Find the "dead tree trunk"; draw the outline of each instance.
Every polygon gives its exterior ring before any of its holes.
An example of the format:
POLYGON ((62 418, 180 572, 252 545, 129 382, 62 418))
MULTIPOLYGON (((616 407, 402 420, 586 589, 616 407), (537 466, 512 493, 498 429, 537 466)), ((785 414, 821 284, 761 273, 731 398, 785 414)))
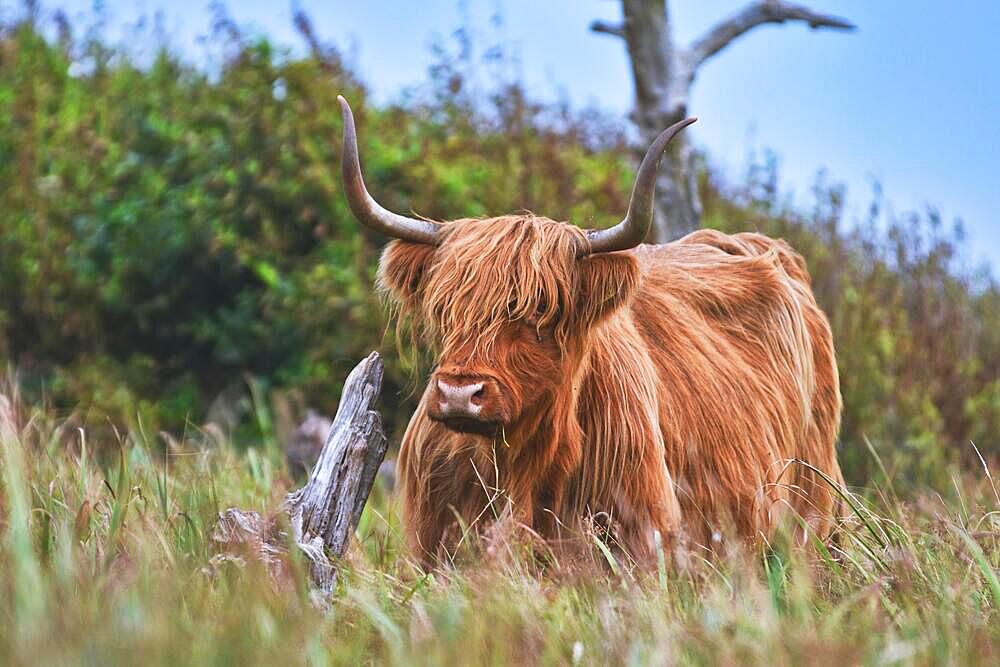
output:
POLYGON ((286 496, 285 507, 289 514, 295 542, 311 560, 313 579, 324 592, 332 591, 334 570, 326 554, 336 559, 343 555, 361 515, 387 448, 387 440, 382 430, 380 415, 372 407, 380 391, 383 378, 383 364, 378 354, 373 352, 352 371, 347 380, 332 428, 306 486, 286 496))
MULTIPOLYGON (((690 45, 676 45, 673 40, 667 0, 622 0, 624 21, 615 25, 600 21, 593 22, 591 30, 625 39, 632 71, 635 91, 635 107, 632 117, 640 132, 641 150, 636 154, 641 157, 646 148, 665 127, 688 116, 688 104, 690 89, 701 65, 741 35, 760 25, 793 21, 806 23, 811 29, 824 28, 854 30, 855 26, 845 19, 816 12, 808 8, 779 0, 758 0, 718 23, 690 45)), ((664 157, 656 185, 656 203, 650 241, 667 242, 699 228, 701 215, 701 205, 698 193, 691 145, 685 135, 680 135, 664 157)))
MULTIPOLYGON (((294 543, 308 558, 313 581, 322 596, 331 593, 335 584, 336 560, 343 556, 361 515, 387 448, 387 440, 382 430, 380 414, 372 408, 382 387, 383 365, 379 355, 373 352, 348 375, 337 412, 325 444, 305 486, 287 495, 282 509, 287 515, 294 543)), ((232 508, 221 513, 212 538, 226 553, 238 549, 264 561, 274 575, 283 567, 282 553, 289 539, 279 528, 280 522, 264 520, 258 513, 232 508)))

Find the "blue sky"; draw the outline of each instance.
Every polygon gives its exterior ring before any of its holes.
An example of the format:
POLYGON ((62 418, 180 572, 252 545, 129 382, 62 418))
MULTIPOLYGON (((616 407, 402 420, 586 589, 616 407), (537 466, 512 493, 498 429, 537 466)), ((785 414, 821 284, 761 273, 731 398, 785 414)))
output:
MULTIPOLYGON (((996 275, 1000 262, 1000 51, 995 29, 1000 23, 1000 2, 993 0, 934 2, 915 0, 799 0, 817 9, 846 17, 860 26, 858 32, 811 31, 799 24, 761 27, 734 43, 703 68, 694 88, 691 109, 701 120, 692 130, 696 143, 708 151, 714 165, 738 179, 750 150, 773 149, 779 157, 782 182, 803 205, 819 168, 848 186, 848 221, 861 214, 870 200, 872 178, 880 180, 886 197, 898 212, 936 205, 947 221, 962 217, 969 239, 968 262, 990 261, 996 275)), ((474 27, 513 46, 520 59, 522 76, 537 98, 566 96, 577 106, 591 105, 623 117, 632 104, 631 81, 623 44, 616 38, 591 34, 587 27, 594 18, 620 19, 620 3, 614 0, 468 0, 464 6, 457 0, 368 0, 364 2, 299 0, 298 4, 312 16, 318 33, 343 49, 379 100, 390 100, 425 79, 433 37, 446 36, 468 17, 474 27), (491 34, 488 17, 498 9, 504 24, 491 34)), ((105 0, 111 37, 128 34, 126 24, 161 10, 168 36, 195 61, 207 57, 198 36, 209 32, 210 14, 208 0, 105 0)), ((300 45, 291 23, 291 3, 244 0, 226 3, 232 17, 283 44, 300 45)), ((677 40, 688 42, 722 17, 740 8, 746 0, 671 0, 677 40)), ((53 0, 47 7, 64 7, 71 18, 90 12, 91 0, 53 0)))

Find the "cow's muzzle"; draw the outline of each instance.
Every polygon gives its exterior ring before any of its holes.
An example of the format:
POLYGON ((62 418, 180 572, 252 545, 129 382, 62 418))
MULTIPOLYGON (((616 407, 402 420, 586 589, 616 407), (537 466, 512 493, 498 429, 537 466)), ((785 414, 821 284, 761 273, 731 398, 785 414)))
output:
POLYGON ((466 433, 475 433, 483 435, 494 435, 502 422, 500 411, 500 390, 497 382, 489 378, 446 375, 440 374, 432 379, 432 388, 429 398, 428 413, 431 419, 442 423, 451 430, 466 433))

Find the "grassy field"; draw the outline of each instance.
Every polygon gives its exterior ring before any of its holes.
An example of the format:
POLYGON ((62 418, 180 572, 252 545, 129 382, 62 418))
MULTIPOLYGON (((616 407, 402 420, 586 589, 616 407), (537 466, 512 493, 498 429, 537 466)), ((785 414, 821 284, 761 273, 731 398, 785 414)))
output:
POLYGON ((544 574, 512 547, 503 559, 472 561, 458 571, 423 573, 404 556, 398 530, 398 510, 388 493, 378 485, 358 531, 358 545, 346 563, 337 596, 327 613, 312 605, 302 564, 293 561, 291 577, 272 581, 258 564, 215 558, 210 537, 215 514, 228 506, 272 510, 293 485, 273 436, 261 438, 261 446, 242 451, 213 431, 193 432, 182 439, 135 430, 94 441, 88 431, 0 398, 2 493, 0 497, 0 664, 536 664, 1000 664, 1000 499, 989 473, 954 475, 952 488, 901 500, 890 487, 855 490, 853 517, 842 533, 840 550, 815 545, 793 550, 780 538, 765 555, 695 562, 683 571, 631 572, 625 563, 613 562, 590 574, 553 565, 544 574))

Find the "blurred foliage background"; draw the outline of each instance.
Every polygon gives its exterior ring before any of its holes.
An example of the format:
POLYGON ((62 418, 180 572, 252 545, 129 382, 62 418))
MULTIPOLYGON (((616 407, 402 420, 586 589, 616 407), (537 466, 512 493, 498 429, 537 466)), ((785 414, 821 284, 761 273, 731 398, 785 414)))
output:
MULTIPOLYGON (((320 41, 303 14, 296 19, 305 49, 278 48, 263 37, 245 34, 219 10, 213 34, 224 57, 216 71, 184 62, 165 41, 149 63, 103 40, 99 31, 69 24, 59 15, 43 22, 32 6, 0 27, 0 358, 16 369, 25 395, 51 404, 88 425, 178 432, 213 420, 248 440, 260 436, 261 415, 292 425, 309 406, 332 414, 346 373, 372 348, 388 358, 383 408, 389 432, 400 433, 416 401, 420 379, 411 360, 399 357, 386 311, 373 287, 378 252, 386 239, 356 225, 341 195, 338 175, 340 120, 335 95, 344 94, 355 106, 368 185, 387 207, 440 219, 499 214, 524 208, 589 227, 616 223, 625 208, 633 172, 623 124, 593 111, 535 103, 504 73, 502 49, 474 62, 459 30, 455 42, 439 44, 429 78, 390 106, 375 107, 336 49, 320 41), (490 85, 468 85, 471 76, 490 85)), ((727 231, 756 230, 788 240, 807 260, 818 299, 833 325, 845 404, 840 447, 845 474, 854 485, 889 475, 897 487, 946 484, 950 466, 980 466, 972 440, 986 457, 1000 456, 1000 289, 988 270, 964 264, 962 228, 946 224, 934 210, 897 216, 875 191, 866 220, 846 220, 842 187, 819 174, 811 208, 796 207, 782 192, 773 156, 751 160, 742 183, 725 182, 703 158, 700 181, 707 225, 727 231)))

